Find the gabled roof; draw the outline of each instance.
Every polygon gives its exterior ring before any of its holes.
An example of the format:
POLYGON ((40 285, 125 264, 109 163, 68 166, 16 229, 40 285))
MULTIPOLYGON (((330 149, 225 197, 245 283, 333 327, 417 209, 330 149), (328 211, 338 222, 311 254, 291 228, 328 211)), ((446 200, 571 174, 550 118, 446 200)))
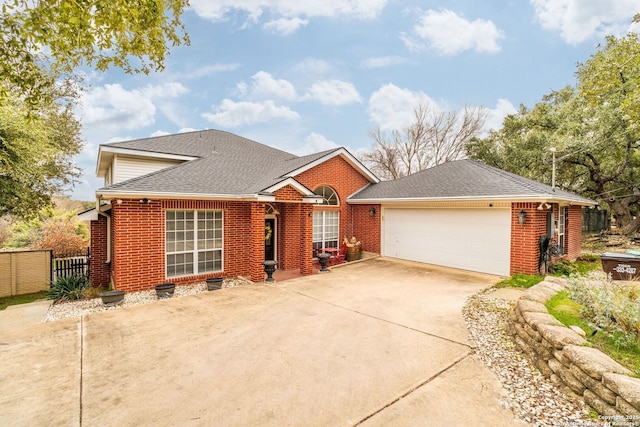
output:
POLYGON ((350 203, 438 201, 489 200, 538 201, 563 201, 580 205, 595 205, 596 202, 581 196, 528 179, 490 166, 480 162, 465 159, 442 164, 393 181, 384 181, 366 187, 349 198, 350 203))
MULTIPOLYGON (((183 157, 184 162, 155 172, 99 189, 96 194, 107 197, 121 197, 127 195, 153 195, 163 197, 254 198, 270 193, 282 183, 293 178, 311 165, 325 161, 337 155, 343 156, 350 164, 371 182, 377 182, 378 178, 374 175, 344 148, 338 148, 306 156, 300 157, 227 132, 215 130, 208 130, 100 145, 99 163, 111 153, 158 156, 169 158, 183 157)), ((312 196, 312 190, 300 185, 296 187, 305 195, 312 196)))

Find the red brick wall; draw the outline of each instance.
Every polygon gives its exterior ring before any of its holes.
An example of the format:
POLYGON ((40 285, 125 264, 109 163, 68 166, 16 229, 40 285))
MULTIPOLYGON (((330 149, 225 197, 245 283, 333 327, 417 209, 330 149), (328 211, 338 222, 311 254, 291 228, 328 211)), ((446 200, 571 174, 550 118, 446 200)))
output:
POLYGON ((190 284, 202 282, 209 277, 231 277, 244 276, 253 280, 263 280, 261 263, 264 253, 263 229, 264 225, 264 203, 200 201, 178 200, 152 201, 148 204, 141 204, 138 199, 130 200, 124 199, 120 205, 114 202, 112 212, 112 232, 113 236, 112 275, 114 287, 128 292, 151 289, 157 284, 168 282, 179 284, 190 284), (223 272, 211 273, 167 279, 165 271, 165 210, 204 210, 223 209, 224 231, 223 272))
POLYGON ((90 230, 91 239, 90 278, 92 286, 104 288, 109 286, 110 280, 110 267, 107 263, 107 218, 102 215, 98 215, 98 220, 91 221, 90 230))
POLYGON ((566 249, 565 247, 566 258, 572 261, 576 260, 581 254, 582 232, 582 206, 569 206, 567 209, 567 216, 565 232, 566 249))
POLYGON ((512 203, 511 224, 511 274, 519 273, 532 274, 537 274, 538 270, 539 252, 539 237, 546 234, 546 210, 537 210, 538 203, 512 203), (522 209, 527 213, 526 222, 524 225, 518 224, 517 216, 522 209))
MULTIPOLYGON (((539 237, 547 234, 547 209, 537 210, 538 203, 512 203, 511 246, 511 273, 538 274, 539 249, 539 237), (527 213, 526 224, 520 225, 517 221, 517 214, 524 209, 527 213)), ((567 215, 565 226, 565 253, 562 257, 573 261, 581 255, 582 223, 582 214, 580 206, 569 206, 566 211, 567 215)), ((553 204, 551 209, 554 221, 558 220, 559 208, 558 204, 553 204)), ((558 241, 556 234, 553 241, 558 241)))
POLYGON ((370 252, 381 253, 380 243, 381 245, 381 209, 380 205, 350 205, 351 210, 352 230, 352 234, 356 236, 362 243, 363 249, 370 252), (369 211, 372 207, 375 208, 375 215, 371 216, 369 211))
POLYGON ((346 201, 348 197, 362 188, 370 182, 340 156, 337 156, 313 168, 306 171, 295 177, 298 181, 313 191, 320 186, 325 185, 334 189, 338 195, 340 206, 335 208, 327 206, 314 206, 315 210, 340 209, 340 241, 345 236, 350 237, 354 235, 362 241, 364 251, 380 252, 380 228, 379 215, 375 216, 378 220, 367 219, 365 224, 358 223, 364 215, 353 216, 357 213, 362 213, 360 209, 353 209, 346 201), (378 238, 374 239, 377 234, 378 238))

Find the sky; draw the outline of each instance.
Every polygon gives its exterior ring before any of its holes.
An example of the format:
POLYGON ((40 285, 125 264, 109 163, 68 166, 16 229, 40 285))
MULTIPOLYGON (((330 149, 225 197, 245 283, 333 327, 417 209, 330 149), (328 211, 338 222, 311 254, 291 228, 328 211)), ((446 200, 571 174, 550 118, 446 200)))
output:
POLYGON ((193 0, 182 18, 192 44, 171 48, 164 71, 150 74, 129 75, 116 68, 103 72, 82 69, 87 87, 75 112, 83 127, 84 151, 74 159, 83 175, 69 194, 76 200, 95 200, 95 192, 104 183, 94 175, 99 144, 206 129, 224 130, 297 155, 303 155, 342 146, 355 154, 373 147, 370 131, 376 128, 386 131, 410 125, 414 108, 420 103, 436 111, 456 111, 466 107, 482 107, 490 110, 485 131, 500 128, 505 115, 516 112, 520 105, 531 107, 549 93, 575 83, 576 65, 587 61, 607 35, 623 35, 630 31, 640 32, 640 25, 631 25, 631 18, 640 11, 638 0, 439 0, 193 0))

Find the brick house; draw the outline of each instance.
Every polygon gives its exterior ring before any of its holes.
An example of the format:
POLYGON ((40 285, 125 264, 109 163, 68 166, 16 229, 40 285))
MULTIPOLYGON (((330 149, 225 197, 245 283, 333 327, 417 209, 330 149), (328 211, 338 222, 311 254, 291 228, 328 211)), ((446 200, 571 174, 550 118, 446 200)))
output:
POLYGON ((339 148, 299 157, 226 132, 208 130, 100 145, 96 174, 104 179, 105 186, 96 191, 97 208, 83 217, 91 220, 91 279, 94 286, 108 286, 127 291, 143 290, 168 281, 183 284, 202 282, 205 278, 243 276, 257 282, 264 279, 262 260, 278 260, 278 269, 313 273, 313 251, 338 247, 343 237, 355 235, 362 241, 363 250, 389 256, 503 275, 517 272, 534 273, 538 267, 538 236, 551 233, 564 249, 564 257, 575 258, 580 253, 581 207, 594 202, 469 160, 449 163, 394 181, 382 182, 344 148, 339 148), (518 213, 527 212, 524 224, 518 223, 518 213))

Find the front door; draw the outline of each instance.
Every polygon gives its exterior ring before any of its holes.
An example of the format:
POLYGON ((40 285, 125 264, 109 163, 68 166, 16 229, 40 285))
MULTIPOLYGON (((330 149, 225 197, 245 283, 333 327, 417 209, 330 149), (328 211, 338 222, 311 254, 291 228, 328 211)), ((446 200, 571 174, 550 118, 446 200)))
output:
POLYGON ((266 218, 265 221, 265 245, 264 260, 275 260, 276 230, 276 224, 274 218, 266 218))

